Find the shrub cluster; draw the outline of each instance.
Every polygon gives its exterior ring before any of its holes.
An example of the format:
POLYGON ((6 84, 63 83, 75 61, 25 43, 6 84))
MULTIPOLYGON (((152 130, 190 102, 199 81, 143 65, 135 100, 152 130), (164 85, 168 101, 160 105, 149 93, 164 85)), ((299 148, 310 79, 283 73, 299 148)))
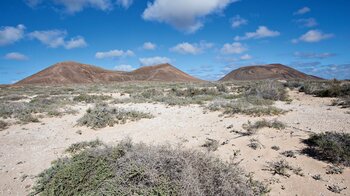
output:
POLYGON ((127 122, 128 120, 131 121, 135 121, 139 120, 143 118, 153 118, 152 114, 137 111, 133 110, 127 110, 118 108, 110 107, 106 104, 98 104, 93 108, 89 108, 84 116, 78 120, 78 125, 90 127, 94 129, 103 128, 107 126, 112 126, 115 124, 123 124, 127 122))
POLYGON ((342 164, 346 166, 350 166, 350 134, 348 133, 324 132, 326 133, 315 134, 311 135, 308 139, 304 140, 304 142, 308 147, 302 150, 303 152, 313 157, 318 159, 328 161, 337 164, 342 164))
POLYGON ((40 174, 36 184, 33 189, 32 195, 142 195, 205 195, 212 196, 221 195, 225 196, 238 195, 259 195, 266 194, 269 190, 259 182, 254 180, 243 172, 237 164, 229 164, 221 161, 206 154, 195 151, 189 151, 172 148, 168 146, 163 146, 155 147, 142 144, 133 144, 129 142, 122 142, 115 147, 91 148, 75 154, 70 158, 63 158, 55 161, 51 167, 40 174))

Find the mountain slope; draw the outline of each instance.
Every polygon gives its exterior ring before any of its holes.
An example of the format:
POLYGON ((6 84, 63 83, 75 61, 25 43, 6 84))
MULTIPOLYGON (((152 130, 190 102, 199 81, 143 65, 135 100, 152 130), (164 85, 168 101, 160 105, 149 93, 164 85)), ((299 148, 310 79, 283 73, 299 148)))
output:
POLYGON ((241 80, 254 80, 275 79, 283 79, 287 80, 294 79, 302 79, 306 80, 308 79, 313 80, 317 80, 321 79, 321 78, 303 73, 292 68, 281 64, 268 64, 270 65, 252 66, 242 67, 238 69, 234 70, 222 78, 220 81, 241 80))
POLYGON ((17 85, 38 84, 46 85, 69 84, 98 83, 116 82, 129 81, 150 81, 181 82, 195 82, 200 80, 189 75, 168 64, 159 65, 155 66, 143 67, 131 72, 126 72, 106 70, 99 67, 94 66, 75 62, 62 62, 51 66, 39 72, 20 81, 16 83, 17 85))

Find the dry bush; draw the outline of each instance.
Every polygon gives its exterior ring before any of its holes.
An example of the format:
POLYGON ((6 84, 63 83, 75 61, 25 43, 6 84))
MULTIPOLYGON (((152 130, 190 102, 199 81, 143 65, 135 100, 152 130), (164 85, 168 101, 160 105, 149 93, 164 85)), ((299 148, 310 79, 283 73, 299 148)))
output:
POLYGON ((294 151, 291 150, 285 151, 280 154, 286 157, 292 158, 296 158, 296 153, 294 151))
POLYGON ((277 81, 272 80, 268 80, 266 81, 260 81, 260 82, 250 86, 246 91, 245 94, 245 96, 251 96, 260 97, 264 99, 273 100, 275 101, 279 100, 284 101, 288 99, 288 95, 283 84, 277 81))
POLYGON ((213 196, 220 195, 224 196, 241 195, 261 195, 266 194, 269 190, 259 182, 252 179, 251 176, 246 175, 240 167, 236 164, 223 162, 206 154, 195 151, 184 150, 167 146, 161 146, 155 147, 142 144, 133 144, 129 142, 122 142, 114 147, 90 148, 74 155, 70 158, 63 158, 55 161, 51 167, 40 174, 32 192, 33 195, 133 195, 204 195, 213 196))
POLYGON ((207 138, 206 142, 201 146, 207 148, 208 151, 216 151, 218 149, 219 145, 219 141, 218 141, 214 139, 207 138))
POLYGON ((115 124, 124 124, 128 121, 135 121, 139 120, 143 118, 153 118, 152 114, 137 111, 133 110, 127 110, 119 108, 110 107, 106 104, 98 104, 93 108, 89 108, 86 113, 82 118, 78 119, 78 125, 90 127, 94 129, 103 128, 107 126, 112 126, 115 124))
POLYGON ((303 172, 302 174, 302 169, 299 167, 295 168, 289 164, 286 160, 282 159, 280 159, 280 160, 272 162, 268 162, 267 168, 263 170, 271 171, 273 175, 279 175, 284 176, 289 178, 291 176, 290 171, 297 175, 302 176, 304 176, 303 172))
POLYGON ((74 97, 73 100, 73 101, 80 102, 91 103, 95 103, 104 101, 112 99, 112 97, 111 96, 101 95, 91 95, 85 94, 81 94, 79 95, 74 97))
POLYGON ((311 135, 308 139, 304 140, 304 142, 308 147, 302 150, 303 152, 314 158, 321 160, 328 161, 335 164, 342 164, 346 166, 350 166, 350 134, 348 133, 324 132, 326 133, 315 134, 311 135))
POLYGON ((220 99, 214 101, 207 106, 207 108, 211 111, 218 111, 223 110, 224 115, 225 114, 239 114, 237 113, 255 116, 272 115, 277 115, 285 113, 285 111, 281 109, 277 108, 273 106, 258 105, 254 105, 245 99, 225 100, 220 99))
POLYGON ((333 80, 331 81, 306 81, 301 84, 299 90, 300 92, 304 92, 307 94, 311 94, 320 97, 343 97, 350 96, 350 83, 348 82, 342 82, 337 80, 333 80))
POLYGON ((263 147, 259 140, 257 139, 250 139, 249 141, 251 142, 248 144, 248 148, 249 147, 255 150, 259 148, 260 149, 263 147))
POLYGON ((281 130, 285 128, 285 124, 277 120, 268 121, 264 119, 259 121, 258 121, 253 124, 252 124, 249 120, 247 124, 243 124, 243 129, 246 130, 246 135, 254 135, 258 130, 266 127, 281 130))
POLYGON ((346 97, 339 98, 333 101, 332 104, 334 106, 339 106, 343 108, 349 108, 350 106, 350 96, 346 96, 346 97))
POLYGON ((341 187, 338 185, 334 184, 329 186, 328 185, 327 189, 332 192, 335 193, 339 194, 344 190, 348 188, 346 187, 341 187))
POLYGON ((7 129, 9 125, 8 123, 2 120, 0 120, 0 131, 7 129))
POLYGON ((89 148, 94 148, 104 145, 100 140, 97 139, 92 141, 86 142, 87 141, 75 143, 70 146, 70 147, 65 150, 65 152, 69 153, 74 154, 78 153, 89 148))

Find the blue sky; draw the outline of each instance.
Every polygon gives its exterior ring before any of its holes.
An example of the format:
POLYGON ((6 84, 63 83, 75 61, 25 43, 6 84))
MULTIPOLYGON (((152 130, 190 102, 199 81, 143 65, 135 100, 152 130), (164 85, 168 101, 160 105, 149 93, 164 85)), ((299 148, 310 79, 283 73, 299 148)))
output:
POLYGON ((169 62, 180 69, 202 79, 216 80, 237 67, 257 64, 280 63, 290 66, 307 73, 327 78, 350 79, 350 0, 215 0, 59 0, 1 0, 0 5, 0 84, 9 84, 24 78, 58 62, 65 61, 73 61, 100 66, 107 69, 124 70, 129 71, 147 65, 169 62))

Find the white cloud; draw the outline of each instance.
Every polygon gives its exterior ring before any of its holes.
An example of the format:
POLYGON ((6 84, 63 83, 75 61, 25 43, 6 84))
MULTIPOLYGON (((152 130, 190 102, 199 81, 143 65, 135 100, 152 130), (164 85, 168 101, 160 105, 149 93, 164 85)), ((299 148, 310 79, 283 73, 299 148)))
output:
POLYGON ((243 25, 245 25, 249 22, 248 21, 240 16, 241 15, 237 15, 231 19, 231 25, 233 28, 237 28, 243 25))
POLYGON ((254 32, 247 32, 243 37, 237 36, 234 38, 235 40, 236 41, 252 39, 259 39, 269 37, 275 37, 280 35, 280 32, 276 31, 274 31, 267 28, 269 27, 263 26, 259 26, 257 30, 254 32))
POLYGON ((124 64, 120 65, 116 66, 115 65, 114 70, 119 71, 123 71, 127 72, 135 70, 136 69, 131 66, 132 65, 127 65, 124 64))
POLYGON ((112 5, 111 0, 54 0, 54 3, 64 7, 64 9, 66 12, 71 14, 82 11, 85 8, 93 8, 105 11, 107 10, 111 10, 113 7, 113 3, 112 5))
POLYGON ((212 47, 214 45, 211 43, 206 42, 204 41, 199 42, 201 43, 197 43, 191 44, 187 42, 185 42, 178 44, 169 50, 182 54, 190 54, 195 55, 200 53, 204 50, 212 47))
POLYGON ((141 58, 139 59, 141 66, 147 66, 160 64, 171 63, 171 59, 170 59, 166 57, 161 57, 157 56, 155 57, 145 58, 141 58))
POLYGON ((169 24, 179 30, 184 31, 188 33, 192 33, 196 31, 201 28, 204 24, 204 18, 208 15, 220 12, 230 4, 238 0, 190 0, 192 1, 184 0, 156 0, 152 3, 149 2, 142 16, 145 20, 161 22, 169 24))
POLYGON ((112 51, 102 52, 97 52, 95 55, 95 57, 99 59, 108 58, 125 57, 129 56, 133 56, 135 55, 133 51, 129 50, 124 51, 122 50, 110 50, 112 51))
POLYGON ((248 60, 252 59, 252 56, 248 54, 246 54, 242 56, 239 58, 242 60, 248 60))
POLYGON ((7 45, 12 44, 18 41, 24 37, 24 34, 25 26, 20 24, 15 27, 8 26, 2 27, 0 29, 0 46, 4 46, 7 45))
POLYGON ((292 41, 293 43, 297 43, 301 41, 311 43, 319 42, 320 41, 334 37, 334 35, 332 34, 326 34, 319 30, 310 30, 303 35, 297 39, 293 39, 292 41))
POLYGON ((87 44, 84 38, 80 36, 73 38, 67 42, 66 41, 65 48, 67 49, 82 48, 87 46, 87 44))
POLYGON ((318 25, 317 21, 315 20, 317 19, 312 18, 309 18, 305 19, 299 19, 295 21, 301 25, 301 26, 308 27, 314 27, 318 25))
POLYGON ((337 55, 333 53, 311 53, 299 52, 295 52, 294 55, 295 57, 302 58, 318 59, 323 59, 335 56, 337 55))
POLYGON ((131 5, 133 2, 133 0, 117 0, 117 3, 126 9, 128 9, 131 5))
POLYGON ((17 52, 14 52, 6 54, 4 58, 8 60, 14 60, 21 61, 28 60, 28 57, 23 54, 17 52))
POLYGON ((25 0, 25 3, 29 6, 33 8, 40 4, 41 2, 42 4, 42 0, 25 0))
POLYGON ((88 46, 84 38, 80 36, 79 36, 72 38, 68 41, 65 40, 67 36, 67 32, 66 31, 58 30, 50 30, 46 31, 35 31, 29 34, 30 39, 37 39, 37 40, 51 48, 54 48, 63 47, 67 49, 71 49, 84 47, 88 46))
POLYGON ((129 8, 132 4, 134 0, 44 0, 25 0, 26 4, 31 7, 34 8, 42 4, 46 4, 50 6, 47 7, 57 6, 59 7, 54 9, 63 9, 63 11, 69 14, 73 14, 82 11, 86 8, 93 8, 98 10, 107 11, 112 10, 116 4, 117 5, 124 7, 125 9, 129 8))
POLYGON ((228 43, 224 44, 224 45, 221 49, 221 53, 224 54, 239 54, 244 52, 248 49, 240 43, 239 42, 235 42, 231 44, 228 43))
POLYGON ((294 11, 294 15, 302 15, 307 13, 311 11, 312 10, 308 7, 305 7, 301 8, 295 12, 294 11))
POLYGON ((151 42, 145 42, 143 45, 143 49, 148 50, 152 50, 156 49, 157 46, 155 46, 157 45, 151 42))
POLYGON ((42 43, 52 48, 56 48, 62 46, 66 45, 65 44, 64 38, 66 37, 67 33, 66 31, 56 30, 50 30, 46 31, 35 31, 29 34, 29 37, 32 39, 36 39, 40 41, 42 43))

